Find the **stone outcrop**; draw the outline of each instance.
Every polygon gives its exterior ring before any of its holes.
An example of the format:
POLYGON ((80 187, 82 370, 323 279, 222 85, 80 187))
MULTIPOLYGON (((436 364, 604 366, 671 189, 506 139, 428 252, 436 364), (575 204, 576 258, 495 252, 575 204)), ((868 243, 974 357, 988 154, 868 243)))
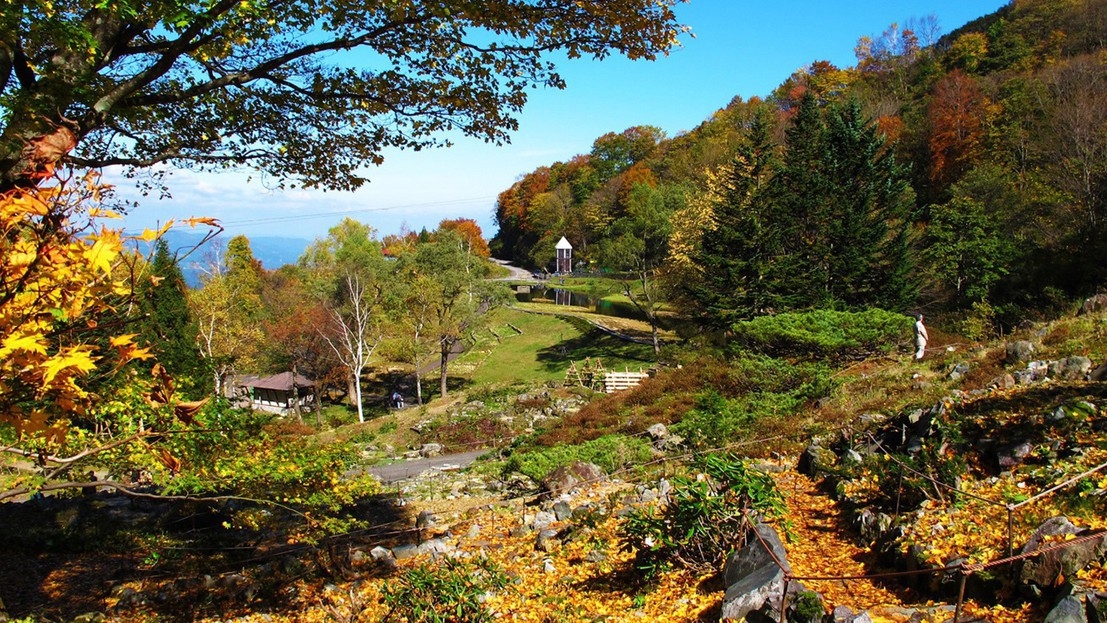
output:
POLYGON ((786 572, 792 572, 787 562, 785 549, 779 537, 771 527, 760 523, 754 529, 755 534, 749 536, 744 547, 727 558, 723 571, 726 588, 721 610, 721 619, 741 620, 752 612, 756 611, 778 621, 786 572))

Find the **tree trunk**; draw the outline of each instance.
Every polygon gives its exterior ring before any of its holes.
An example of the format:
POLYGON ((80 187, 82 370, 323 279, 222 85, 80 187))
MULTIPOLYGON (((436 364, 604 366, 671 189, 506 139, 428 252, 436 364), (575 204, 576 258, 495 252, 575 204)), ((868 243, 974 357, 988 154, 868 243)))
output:
POLYGON ((316 418, 317 420, 317 427, 321 430, 323 426, 322 409, 322 384, 318 380, 314 397, 316 418))
POLYGON ((441 351, 440 374, 440 397, 446 397, 447 393, 447 368, 450 352, 451 354, 453 342, 449 340, 443 340, 440 350, 441 351))
POLYGON ((297 419, 298 423, 302 424, 303 422, 300 404, 300 397, 297 382, 297 368, 294 361, 291 367, 292 381, 292 389, 293 409, 297 419))
POLYGON ((357 375, 354 380, 355 386, 355 396, 359 423, 364 423, 364 417, 361 382, 360 375, 357 375))

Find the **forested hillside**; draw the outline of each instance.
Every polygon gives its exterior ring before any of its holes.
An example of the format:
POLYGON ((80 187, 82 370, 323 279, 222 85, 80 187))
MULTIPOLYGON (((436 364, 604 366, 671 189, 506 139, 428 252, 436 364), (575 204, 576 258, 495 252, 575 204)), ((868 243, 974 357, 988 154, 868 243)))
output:
POLYGON ((658 128, 638 126, 596 138, 591 152, 532 171, 499 196, 494 253, 537 268, 552 268, 554 244, 563 234, 574 246, 578 270, 646 269, 668 277, 669 297, 716 326, 769 311, 824 306, 904 308, 916 302, 924 310, 962 311, 986 323, 1012 323, 1033 310, 1045 311, 1065 297, 1092 293, 1105 277, 1103 231, 1107 198, 1107 62, 1107 1, 1015 0, 1006 7, 938 39, 933 21, 919 20, 857 41, 855 66, 842 69, 819 59, 785 79, 771 95, 736 99, 687 134, 666 138, 658 128))

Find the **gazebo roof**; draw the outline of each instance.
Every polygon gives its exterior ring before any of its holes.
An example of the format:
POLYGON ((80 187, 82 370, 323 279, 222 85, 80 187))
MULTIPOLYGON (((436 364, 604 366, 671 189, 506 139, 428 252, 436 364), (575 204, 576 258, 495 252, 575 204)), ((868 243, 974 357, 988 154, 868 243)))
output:
POLYGON ((555 249, 572 249, 572 246, 567 239, 563 236, 560 240, 556 245, 555 249))
MULTIPOLYGON (((292 372, 284 372, 279 374, 250 381, 244 384, 247 387, 275 390, 283 390, 287 391, 292 389, 292 372)), ((314 382, 302 375, 296 374, 296 386, 300 388, 309 388, 314 387, 314 382)))

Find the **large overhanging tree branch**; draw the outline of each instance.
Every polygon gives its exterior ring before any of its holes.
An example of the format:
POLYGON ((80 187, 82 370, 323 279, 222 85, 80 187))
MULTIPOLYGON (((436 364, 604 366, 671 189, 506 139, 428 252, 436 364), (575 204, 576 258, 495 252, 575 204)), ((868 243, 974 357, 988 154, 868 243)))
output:
POLYGON ((508 140, 529 88, 565 86, 546 54, 559 51, 571 58, 619 53, 631 59, 652 59, 674 46, 681 31, 671 9, 676 0, 357 0, 261 0, 173 1, 29 0, 4 4, 0 19, 0 190, 34 183, 40 173, 65 158, 89 168, 120 162, 138 167, 164 162, 204 169, 248 165, 285 183, 341 189, 362 185, 365 164, 380 163, 387 147, 420 148, 443 144, 442 133, 453 132, 500 144, 508 140))

